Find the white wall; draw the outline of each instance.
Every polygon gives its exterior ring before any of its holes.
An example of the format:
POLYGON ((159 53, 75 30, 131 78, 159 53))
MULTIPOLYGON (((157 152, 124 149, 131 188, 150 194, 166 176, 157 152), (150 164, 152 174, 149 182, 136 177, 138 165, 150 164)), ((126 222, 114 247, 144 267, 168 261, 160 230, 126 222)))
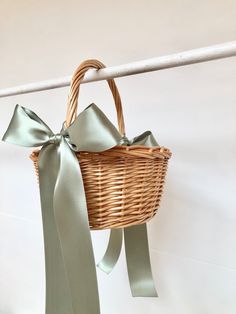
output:
MULTIPOLYGON (((160 143, 172 149, 173 157, 170 163, 164 198, 157 216, 149 225, 151 258, 159 299, 135 299, 131 297, 127 279, 124 255, 110 277, 98 272, 102 314, 144 314, 236 314, 236 213, 235 209, 236 151, 235 139, 236 135, 236 65, 235 58, 222 60, 136 76, 117 79, 124 105, 128 136, 132 137, 147 129, 151 129, 160 143)), ((71 74, 81 60, 92 57, 100 59, 108 65, 115 65, 232 40, 236 38, 236 2, 232 0, 178 1, 157 1, 153 0, 139 1, 82 1, 70 0, 64 1, 28 0, 14 1, 0 0, 0 88, 71 74)), ((0 314, 43 314, 44 304, 44 263, 41 218, 37 184, 31 162, 28 157, 31 150, 0 143, 0 314)), ((64 89, 0 99, 0 135, 5 131, 16 103, 29 107, 36 112, 56 131, 60 128, 65 115, 65 107, 68 88, 64 89)), ((83 85, 80 101, 82 109, 94 100, 115 122, 114 106, 106 86, 103 82, 83 85)), ((97 261, 101 257, 107 241, 107 232, 93 232, 97 261)))

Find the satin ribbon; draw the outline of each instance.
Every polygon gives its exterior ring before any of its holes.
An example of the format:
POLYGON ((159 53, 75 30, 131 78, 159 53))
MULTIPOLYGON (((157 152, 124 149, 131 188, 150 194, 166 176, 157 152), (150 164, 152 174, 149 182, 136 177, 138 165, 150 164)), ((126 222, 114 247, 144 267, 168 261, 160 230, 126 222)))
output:
MULTIPOLYGON (((108 274, 113 270, 119 258, 121 251, 123 239, 123 235, 124 233, 126 260, 131 291, 133 297, 156 297, 158 296, 152 274, 150 261, 147 228, 146 223, 143 224, 124 228, 125 229, 112 229, 110 232, 109 243, 105 254, 101 261, 97 264, 98 268, 108 274)), ((150 131, 147 131, 130 141, 126 138, 122 139, 123 145, 141 145, 149 147, 159 146, 154 137, 150 131)))
MULTIPOLYGON (((48 126, 32 111, 18 105, 16 107, 12 119, 2 140, 21 146, 32 147, 42 146, 39 156, 39 181, 44 233, 46 274, 46 314, 100 314, 98 289, 94 257, 88 220, 86 200, 80 167, 75 152, 82 151, 97 152, 109 149, 119 144, 124 140, 113 125, 96 105, 92 104, 81 113, 67 130, 63 127, 60 133, 54 134, 48 126)), ((156 296, 151 270, 147 239, 146 225, 124 228, 127 262, 132 294, 136 296, 156 296)), ((108 265, 107 272, 111 271, 119 257, 122 240, 122 230, 117 229, 112 231, 109 246, 103 260, 100 264, 100 268, 104 270, 104 264, 108 265), (107 257, 111 256, 110 263, 107 257)), ((150 132, 145 133, 128 143, 132 145, 150 145, 150 141, 155 140, 150 132)))

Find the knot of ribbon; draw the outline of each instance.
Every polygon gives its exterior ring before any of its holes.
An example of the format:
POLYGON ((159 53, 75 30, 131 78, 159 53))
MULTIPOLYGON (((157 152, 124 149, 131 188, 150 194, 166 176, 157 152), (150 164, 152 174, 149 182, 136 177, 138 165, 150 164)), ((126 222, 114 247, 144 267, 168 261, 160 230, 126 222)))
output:
MULTIPOLYGON (((158 145, 150 131, 146 132, 130 141, 126 138, 122 138, 119 132, 99 108, 93 103, 80 113, 71 126, 67 128, 63 127, 60 133, 54 134, 50 128, 31 110, 17 105, 7 130, 3 137, 3 141, 26 147, 41 147, 38 163, 39 169, 39 182, 44 234, 46 281, 46 314, 100 314, 98 287, 95 263, 88 218, 86 200, 82 176, 79 163, 75 153, 81 151, 98 152, 107 150, 117 145, 139 145, 154 146, 158 145)), ((131 289, 133 296, 146 296, 153 297, 157 296, 152 276, 148 246, 146 224, 124 228, 125 247, 128 271, 131 289)), ((111 231, 108 247, 104 257, 97 266, 108 274, 113 269, 119 257, 122 244, 123 229, 115 229, 111 231)))
POLYGON ((62 136, 64 136, 64 135, 61 131, 61 133, 54 134, 49 137, 49 141, 48 142, 52 144, 59 144, 62 136))

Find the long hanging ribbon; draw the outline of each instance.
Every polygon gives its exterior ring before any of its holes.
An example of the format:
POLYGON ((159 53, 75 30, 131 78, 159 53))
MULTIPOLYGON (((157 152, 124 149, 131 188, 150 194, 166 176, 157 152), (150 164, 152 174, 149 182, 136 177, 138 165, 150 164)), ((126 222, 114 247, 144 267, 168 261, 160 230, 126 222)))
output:
POLYGON ((123 237, 123 233, 124 231, 125 247, 126 259, 129 279, 131 291, 133 297, 157 297, 158 295, 156 291, 155 285, 152 274, 151 267, 148 242, 147 229, 146 223, 143 224, 127 227, 123 229, 111 229, 110 234, 109 241, 107 249, 102 259, 97 265, 101 270, 108 274, 112 271, 116 264, 119 258, 121 252, 123 237))
MULTIPOLYGON (((146 223, 143 224, 129 227, 122 229, 112 229, 110 232, 110 236, 108 246, 104 256, 100 262, 97 265, 101 270, 108 274, 112 271, 119 258, 122 246, 123 234, 124 232, 125 245, 126 259, 131 291, 133 297, 158 297, 156 290, 152 274, 149 252, 147 229, 146 223)), ((127 139, 125 140, 125 144, 132 145, 141 145, 149 147, 159 146, 158 144, 150 131, 147 131, 136 137, 131 142, 127 139)))
MULTIPOLYGON (((82 151, 97 152, 107 150, 121 143, 121 137, 118 131, 97 106, 93 103, 83 111, 69 128, 63 130, 55 135, 48 126, 32 111, 18 105, 16 106, 13 117, 3 138, 4 141, 23 146, 30 147, 42 146, 39 156, 39 180, 44 233, 46 273, 46 314, 99 314, 99 299, 95 265, 87 212, 87 206, 80 167, 74 151, 82 151)), ((127 260, 130 282, 133 295, 153 296, 154 292, 149 290, 152 285, 146 285, 144 289, 136 289, 137 283, 143 285, 146 281, 140 280, 140 272, 132 271, 133 267, 137 270, 143 265, 147 270, 146 274, 153 283, 153 279, 150 276, 150 264, 146 232, 135 232, 135 240, 133 233, 125 232, 125 239, 127 260), (144 249, 146 256, 145 263, 141 265, 136 260, 137 252, 144 249), (137 242, 132 247, 132 241, 137 242)), ((107 273, 111 270, 119 256, 122 240, 121 230, 114 230, 107 253, 113 257, 108 264, 107 273)), ((137 138, 142 142, 149 142, 152 133, 144 134, 137 138)), ((99 264, 104 270, 104 263, 99 264)))

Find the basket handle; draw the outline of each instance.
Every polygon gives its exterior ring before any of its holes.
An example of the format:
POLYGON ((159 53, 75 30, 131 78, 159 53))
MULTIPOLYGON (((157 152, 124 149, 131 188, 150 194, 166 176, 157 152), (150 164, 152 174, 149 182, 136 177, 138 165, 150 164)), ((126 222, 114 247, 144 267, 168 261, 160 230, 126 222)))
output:
MULTIPOLYGON (((78 103, 78 99, 81 81, 82 81, 84 77, 86 72, 90 69, 95 69, 99 70, 100 69, 105 68, 105 65, 100 61, 93 59, 89 59, 91 60, 86 60, 79 65, 74 74, 71 81, 69 94, 68 97, 67 108, 66 123, 66 127, 69 127, 75 119, 77 115, 78 103)), ((114 80, 109 78, 107 81, 109 86, 112 93, 116 108, 117 113, 118 125, 120 134, 123 136, 125 135, 125 127, 123 113, 122 105, 120 95, 114 80)))

